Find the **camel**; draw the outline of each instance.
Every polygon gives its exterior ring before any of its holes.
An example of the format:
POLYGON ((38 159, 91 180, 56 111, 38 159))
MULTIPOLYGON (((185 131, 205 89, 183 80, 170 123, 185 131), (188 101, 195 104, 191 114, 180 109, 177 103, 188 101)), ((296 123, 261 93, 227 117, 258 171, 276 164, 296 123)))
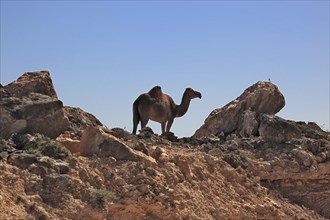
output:
POLYGON ((138 124, 141 122, 141 129, 145 128, 149 120, 155 121, 160 123, 161 127, 162 133, 169 132, 175 117, 182 117, 188 110, 191 99, 197 98, 201 98, 201 93, 194 90, 190 88, 186 88, 185 92, 183 93, 182 100, 180 105, 176 105, 172 98, 168 95, 162 92, 161 86, 154 86, 149 92, 141 94, 133 103, 133 129, 132 133, 136 134, 138 124))

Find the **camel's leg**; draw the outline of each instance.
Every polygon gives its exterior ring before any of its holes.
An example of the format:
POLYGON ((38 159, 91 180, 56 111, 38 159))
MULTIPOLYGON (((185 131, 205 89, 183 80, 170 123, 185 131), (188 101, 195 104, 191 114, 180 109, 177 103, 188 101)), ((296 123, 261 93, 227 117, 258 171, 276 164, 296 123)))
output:
POLYGON ((166 126, 166 132, 169 132, 171 127, 174 120, 174 117, 173 119, 169 119, 166 126))
POLYGON ((138 108, 138 101, 135 101, 133 104, 133 132, 131 133, 136 134, 138 124, 140 121, 140 116, 138 108))
POLYGON ((136 123, 137 124, 134 123, 133 125, 133 129, 132 134, 136 134, 138 124, 136 123))
POLYGON ((162 122, 161 125, 162 134, 166 132, 165 131, 166 122, 162 122))
POLYGON ((149 120, 149 118, 146 118, 142 117, 141 120, 141 129, 145 128, 149 120))
POLYGON ((133 118, 133 132, 131 133, 136 134, 137 128, 139 122, 139 118, 134 115, 133 118))

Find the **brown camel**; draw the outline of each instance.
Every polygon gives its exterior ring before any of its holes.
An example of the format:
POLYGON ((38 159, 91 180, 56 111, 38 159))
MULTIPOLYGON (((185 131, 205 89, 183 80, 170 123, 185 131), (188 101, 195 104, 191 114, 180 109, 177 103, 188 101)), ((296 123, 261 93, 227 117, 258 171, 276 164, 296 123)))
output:
POLYGON ((136 134, 138 124, 141 120, 141 129, 145 128, 149 120, 152 120, 161 123, 162 133, 169 132, 175 117, 181 117, 187 112, 191 99, 196 98, 201 98, 201 93, 187 87, 183 95, 182 100, 180 105, 176 105, 172 98, 168 94, 163 93, 160 86, 155 86, 147 93, 143 93, 137 98, 133 104, 133 134, 136 134))

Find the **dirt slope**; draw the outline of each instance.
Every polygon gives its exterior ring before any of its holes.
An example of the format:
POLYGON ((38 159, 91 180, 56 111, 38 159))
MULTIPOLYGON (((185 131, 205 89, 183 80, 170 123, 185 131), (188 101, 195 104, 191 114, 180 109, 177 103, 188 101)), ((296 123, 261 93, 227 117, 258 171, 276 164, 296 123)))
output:
POLYGON ((261 166, 266 164, 267 158, 260 159, 260 151, 246 146, 249 144, 254 144, 253 140, 243 140, 237 139, 226 141, 206 139, 198 140, 187 139, 176 142, 171 142, 164 138, 153 134, 137 139, 124 131, 118 137, 133 148, 139 149, 156 159, 156 164, 147 160, 131 161, 119 161, 112 157, 101 157, 97 156, 85 157, 77 155, 73 155, 63 160, 56 160, 46 156, 36 157, 35 161, 28 161, 21 152, 11 153, 6 149, 2 152, 0 184, 1 208, 0 219, 154 219, 325 219, 313 210, 297 204, 285 198, 276 190, 263 186, 272 182, 266 184, 264 175, 257 175, 261 166), (14 154, 23 155, 21 159, 12 159, 14 154))

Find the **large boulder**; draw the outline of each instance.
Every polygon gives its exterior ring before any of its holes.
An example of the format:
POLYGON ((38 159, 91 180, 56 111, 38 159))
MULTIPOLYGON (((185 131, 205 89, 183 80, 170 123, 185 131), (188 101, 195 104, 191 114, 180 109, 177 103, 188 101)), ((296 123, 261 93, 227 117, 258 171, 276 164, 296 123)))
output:
POLYGON ((110 134, 105 132, 100 128, 92 127, 88 127, 83 131, 82 138, 80 144, 80 149, 81 155, 86 156, 90 156, 94 154, 101 157, 112 157, 118 160, 128 160, 135 161, 142 160, 148 163, 155 164, 156 162, 153 158, 141 152, 134 150, 129 147, 123 142, 117 138, 110 134))
POLYGON ((280 143, 292 140, 294 138, 300 138, 301 136, 301 131, 295 123, 281 118, 277 116, 264 114, 260 114, 259 119, 260 123, 258 131, 260 136, 262 140, 270 142, 275 142, 280 143))
POLYGON ((0 128, 0 137, 8 138, 13 133, 40 133, 54 139, 67 129, 68 125, 68 120, 63 111, 63 103, 59 100, 50 97, 39 93, 30 93, 30 94, 21 98, 11 97, 5 97, 0 100, 0 122, 2 126, 0 128))
POLYGON ((69 122, 63 110, 63 104, 57 97, 49 72, 45 71, 39 72, 31 72, 25 73, 15 81, 7 85, 0 89, 0 137, 7 138, 13 133, 41 133, 51 138, 55 138, 65 131, 69 127, 69 122))
POLYGON ((103 126, 103 124, 93 115, 87 112, 86 112, 79 108, 74 107, 64 106, 63 110, 64 110, 65 115, 67 116, 69 120, 69 124, 68 131, 76 133, 79 132, 83 131, 85 128, 90 127, 96 127, 103 126))
POLYGON ((12 153, 8 158, 8 163, 14 165, 23 169, 25 169, 29 167, 32 164, 37 162, 36 156, 32 154, 24 153, 12 153))
POLYGON ((66 139, 64 142, 72 145, 72 152, 76 152, 79 147, 76 140, 81 138, 81 132, 88 127, 103 127, 102 123, 97 118, 91 114, 86 112, 79 108, 69 107, 64 107, 62 102, 58 98, 49 73, 48 71, 40 71, 38 72, 26 72, 15 81, 5 86, 0 87, 0 137, 7 138, 14 133, 41 133, 51 138, 55 138, 61 135, 60 140, 66 139), (73 141, 69 140, 73 137, 73 141))
POLYGON ((37 93, 43 94, 57 99, 57 95, 51 79, 50 74, 48 71, 40 71, 36 72, 27 72, 25 73, 15 81, 5 86, 4 87, 5 91, 11 96, 20 98, 27 95, 32 92, 37 93))
POLYGON ((61 135, 57 137, 56 140, 57 141, 67 148, 71 153, 76 153, 80 152, 80 140, 73 139, 69 137, 65 137, 65 135, 61 135))
POLYGON ((248 88, 237 98, 221 108, 213 110, 207 118, 202 126, 195 132, 194 137, 200 137, 224 134, 226 135, 231 133, 237 131, 239 127, 243 128, 238 124, 242 123, 253 122, 252 126, 244 131, 243 133, 255 134, 257 126, 255 120, 257 114, 263 113, 272 115, 277 113, 284 107, 285 103, 284 97, 276 85, 275 85, 270 82, 258 82, 248 88))
POLYGON ((62 144, 72 153, 76 153, 80 152, 80 141, 82 137, 82 132, 88 127, 102 128, 103 124, 93 115, 87 112, 86 112, 79 108, 74 107, 64 106, 63 109, 65 116, 69 119, 69 123, 67 130, 55 139, 62 144))

